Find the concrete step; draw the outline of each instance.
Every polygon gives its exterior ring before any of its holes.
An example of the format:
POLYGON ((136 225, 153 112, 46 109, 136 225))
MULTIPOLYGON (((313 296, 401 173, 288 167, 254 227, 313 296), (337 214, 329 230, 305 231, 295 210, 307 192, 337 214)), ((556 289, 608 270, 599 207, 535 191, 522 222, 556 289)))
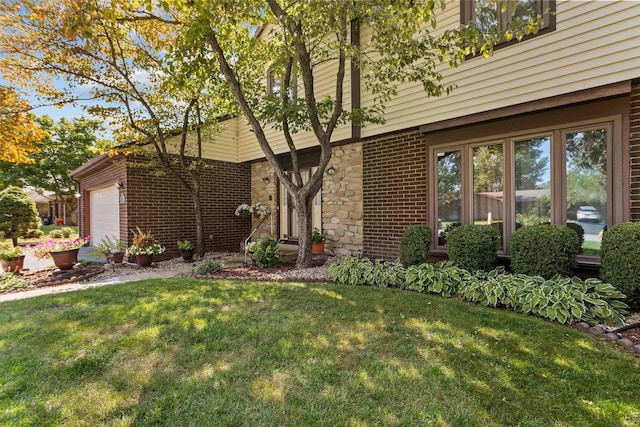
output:
POLYGON ((279 245, 280 255, 280 259, 282 263, 291 263, 296 261, 297 258, 298 246, 296 245, 280 243, 279 245))

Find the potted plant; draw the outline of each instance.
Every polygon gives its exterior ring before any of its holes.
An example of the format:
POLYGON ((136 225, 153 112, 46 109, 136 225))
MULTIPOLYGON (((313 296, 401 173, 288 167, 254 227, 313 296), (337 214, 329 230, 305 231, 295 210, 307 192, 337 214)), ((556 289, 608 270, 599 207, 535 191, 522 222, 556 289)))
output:
POLYGON ((94 258, 98 258, 102 255, 104 255, 108 262, 122 263, 124 258, 125 252, 125 246, 123 242, 114 236, 105 236, 97 246, 93 253, 94 258))
POLYGON ((318 228, 313 228, 311 239, 312 243, 312 254, 323 254, 325 247, 325 242, 326 238, 318 228))
POLYGON ((188 240, 178 240, 177 243, 179 249, 184 260, 185 261, 191 261, 193 258, 194 251, 194 247, 192 243, 188 240))
POLYGON ((150 231, 144 232, 137 226, 137 231, 131 230, 133 234, 133 244, 128 248, 127 253, 130 256, 136 256, 136 263, 141 266, 147 266, 151 265, 154 255, 158 255, 165 252, 166 248, 161 245, 158 240, 155 239, 150 231))
POLYGON ((18 246, 14 246, 10 243, 2 243, 0 246, 0 262, 4 271, 8 273, 8 272, 19 273, 22 269, 24 265, 24 260, 25 256, 22 252, 22 249, 18 246))
POLYGON ((72 268, 78 261, 78 255, 79 249, 89 241, 90 236, 83 238, 71 239, 64 241, 58 241, 51 239, 43 242, 39 242, 34 251, 34 255, 41 259, 51 256, 56 266, 61 270, 67 270, 72 268))

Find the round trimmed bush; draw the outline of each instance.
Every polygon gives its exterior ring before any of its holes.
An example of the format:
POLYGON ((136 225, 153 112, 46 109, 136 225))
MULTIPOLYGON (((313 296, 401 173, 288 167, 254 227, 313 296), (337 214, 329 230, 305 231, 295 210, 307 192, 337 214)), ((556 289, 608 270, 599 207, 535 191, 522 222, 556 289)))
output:
POLYGON ((609 283, 625 294, 627 298, 625 302, 632 308, 636 309, 640 308, 640 222, 629 223, 616 224, 603 233, 601 248, 601 277, 603 281, 609 283))
POLYGON ((559 225, 535 225, 520 228, 512 234, 510 247, 511 267, 514 273, 545 277, 550 278, 557 274, 568 276, 572 274, 572 270, 576 264, 576 256, 580 248, 578 234, 572 229, 559 225))
POLYGON ((49 232, 49 236, 52 238, 63 238, 63 232, 59 229, 54 229, 49 232))
POLYGON ((584 243, 584 233, 585 235, 584 229, 580 224, 571 222, 568 222, 566 225, 568 228, 574 230, 578 236, 578 249, 577 253, 579 254, 582 253, 582 247, 584 243))
POLYGON ((455 228, 450 231, 447 237, 448 256, 451 261, 460 267, 470 271, 483 270, 491 270, 496 263, 499 240, 499 233, 494 227, 486 225, 465 225, 455 228))
POLYGON ((432 232, 431 228, 425 225, 412 225, 406 227, 400 242, 400 260, 404 267, 408 267, 412 265, 418 265, 427 262, 428 255, 432 238, 432 232))

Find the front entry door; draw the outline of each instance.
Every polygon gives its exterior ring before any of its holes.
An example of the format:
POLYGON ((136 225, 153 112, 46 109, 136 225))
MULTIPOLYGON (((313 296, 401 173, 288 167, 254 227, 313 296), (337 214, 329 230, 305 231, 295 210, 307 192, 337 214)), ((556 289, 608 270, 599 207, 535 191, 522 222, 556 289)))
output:
MULTIPOLYGON (((279 203, 280 219, 280 238, 286 240, 297 241, 299 237, 297 221, 297 213, 292 199, 282 183, 280 183, 280 199, 279 203)), ((322 229, 322 217, 321 212, 322 202, 321 189, 314 199, 312 210, 312 227, 322 229)), ((301 172, 304 183, 308 182, 312 173, 318 168, 315 168, 302 170, 301 172)))

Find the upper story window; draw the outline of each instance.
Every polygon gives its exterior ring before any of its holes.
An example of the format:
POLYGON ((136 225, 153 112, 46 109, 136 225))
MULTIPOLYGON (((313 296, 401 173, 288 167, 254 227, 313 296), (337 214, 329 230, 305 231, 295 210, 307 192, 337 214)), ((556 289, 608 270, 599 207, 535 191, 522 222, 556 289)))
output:
POLYGON ((543 16, 544 21, 541 30, 553 30, 555 27, 555 0, 522 0, 502 2, 494 0, 461 0, 461 24, 473 23, 476 28, 482 31, 488 31, 494 26, 501 31, 507 30, 509 22, 519 18, 525 20, 533 16, 538 15, 543 16))
MULTIPOLYGON (((271 71, 267 74, 267 89, 268 93, 282 96, 283 84, 283 77, 271 71)), ((288 90, 289 99, 295 102, 297 95, 297 80, 295 76, 292 75, 288 90)))

